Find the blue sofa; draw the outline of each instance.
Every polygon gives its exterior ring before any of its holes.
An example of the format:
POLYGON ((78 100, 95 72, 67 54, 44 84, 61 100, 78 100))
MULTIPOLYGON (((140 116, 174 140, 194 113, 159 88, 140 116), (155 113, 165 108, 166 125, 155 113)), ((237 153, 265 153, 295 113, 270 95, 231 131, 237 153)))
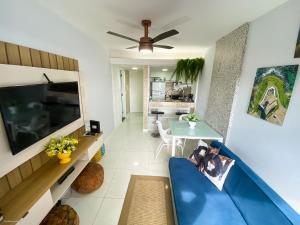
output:
POLYGON ((169 162, 170 177, 176 217, 178 225, 300 225, 300 219, 298 214, 277 194, 240 159, 220 142, 213 142, 211 146, 220 148, 220 153, 236 160, 235 164, 231 169, 221 192, 202 174, 197 169, 191 162, 183 158, 171 158, 169 162))

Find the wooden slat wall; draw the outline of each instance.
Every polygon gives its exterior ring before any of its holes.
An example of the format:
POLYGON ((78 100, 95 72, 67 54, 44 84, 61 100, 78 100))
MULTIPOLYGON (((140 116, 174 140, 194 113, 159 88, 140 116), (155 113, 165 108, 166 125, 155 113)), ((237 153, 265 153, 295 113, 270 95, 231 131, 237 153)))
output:
POLYGON ((57 69, 63 70, 74 71, 79 71, 78 60, 50 53, 43 51, 14 44, 0 41, 0 64, 7 64, 39 67, 57 69))
POLYGON ((19 48, 21 61, 21 65, 28 66, 32 66, 31 56, 30 53, 30 49, 26 47, 20 46, 19 48))
POLYGON ((25 179, 32 174, 33 170, 31 165, 31 161, 27 161, 20 166, 19 167, 22 177, 22 179, 25 179))
MULTIPOLYGON (((69 58, 51 53, 14 44, 0 41, 0 64, 7 64, 27 66, 47 68, 64 70, 73 71, 79 71, 78 62, 76 59, 69 58)), ((10 190, 16 186, 38 169, 50 159, 45 153, 46 152, 42 152, 35 156, 18 167, 6 175, 0 178, 0 198, 6 194, 10 190)), ((84 126, 70 134, 70 135, 77 138, 84 133, 84 126)))
POLYGON ((65 70, 70 70, 69 61, 67 57, 63 57, 63 67, 67 69, 65 70))
POLYGON ((34 49, 30 49, 31 59, 33 68, 34 67, 42 67, 41 59, 41 55, 39 50, 34 49))
POLYGON ((48 52, 40 51, 41 57, 41 61, 43 69, 44 68, 50 68, 50 63, 49 54, 48 52))
POLYGON ((5 64, 9 63, 7 61, 7 57, 5 44, 4 42, 0 42, 0 62, 1 64, 5 64))
POLYGON ((10 187, 8 183, 7 176, 3 176, 5 177, 0 178, 0 195, 1 197, 5 195, 10 189, 10 187))
POLYGON ((63 61, 63 57, 61 56, 56 56, 57 61, 57 65, 58 69, 63 70, 64 68, 63 61))
POLYGON ((50 67, 50 68, 54 69, 58 69, 56 55, 54 54, 49 53, 50 67))
POLYGON ((18 185, 18 184, 22 182, 22 177, 20 172, 19 167, 15 169, 10 172, 6 175, 9 183, 10 187, 13 188, 18 185))
POLYGON ((7 60, 8 64, 19 65, 21 65, 20 55, 19 50, 19 46, 14 44, 8 43, 5 44, 6 50, 7 60))

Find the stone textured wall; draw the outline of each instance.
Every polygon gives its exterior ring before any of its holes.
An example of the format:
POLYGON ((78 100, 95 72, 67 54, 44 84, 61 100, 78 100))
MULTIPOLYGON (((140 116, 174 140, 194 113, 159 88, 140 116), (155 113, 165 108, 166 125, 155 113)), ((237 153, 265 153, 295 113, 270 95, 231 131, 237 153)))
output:
POLYGON ((207 109, 205 115, 205 119, 209 124, 226 138, 228 128, 231 114, 233 101, 241 73, 249 28, 249 24, 247 23, 232 32, 219 40, 216 44, 215 58, 214 59, 212 76, 209 96, 207 109))

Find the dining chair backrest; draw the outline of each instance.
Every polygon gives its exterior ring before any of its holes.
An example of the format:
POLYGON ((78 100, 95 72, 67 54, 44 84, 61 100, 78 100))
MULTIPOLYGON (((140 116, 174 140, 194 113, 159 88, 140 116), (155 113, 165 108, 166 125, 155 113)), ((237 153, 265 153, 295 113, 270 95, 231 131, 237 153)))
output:
POLYGON ((184 118, 185 117, 189 114, 183 114, 179 116, 179 121, 182 121, 184 118))
POLYGON ((160 135, 162 139, 165 143, 168 143, 169 141, 169 136, 167 132, 167 130, 163 129, 161 121, 159 121, 157 120, 156 122, 158 129, 160 135))

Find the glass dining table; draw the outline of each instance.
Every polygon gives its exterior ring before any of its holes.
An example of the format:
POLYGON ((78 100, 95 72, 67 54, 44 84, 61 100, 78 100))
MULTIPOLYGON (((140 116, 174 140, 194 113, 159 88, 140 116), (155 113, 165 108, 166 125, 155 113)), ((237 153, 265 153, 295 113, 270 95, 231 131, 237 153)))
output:
POLYGON ((191 139, 212 140, 216 140, 220 142, 223 142, 223 136, 221 135, 207 124, 205 121, 201 121, 197 122, 196 126, 193 130, 189 127, 189 123, 186 121, 170 121, 170 127, 172 138, 172 154, 173 158, 175 156, 176 140, 181 138, 186 139, 191 139))

